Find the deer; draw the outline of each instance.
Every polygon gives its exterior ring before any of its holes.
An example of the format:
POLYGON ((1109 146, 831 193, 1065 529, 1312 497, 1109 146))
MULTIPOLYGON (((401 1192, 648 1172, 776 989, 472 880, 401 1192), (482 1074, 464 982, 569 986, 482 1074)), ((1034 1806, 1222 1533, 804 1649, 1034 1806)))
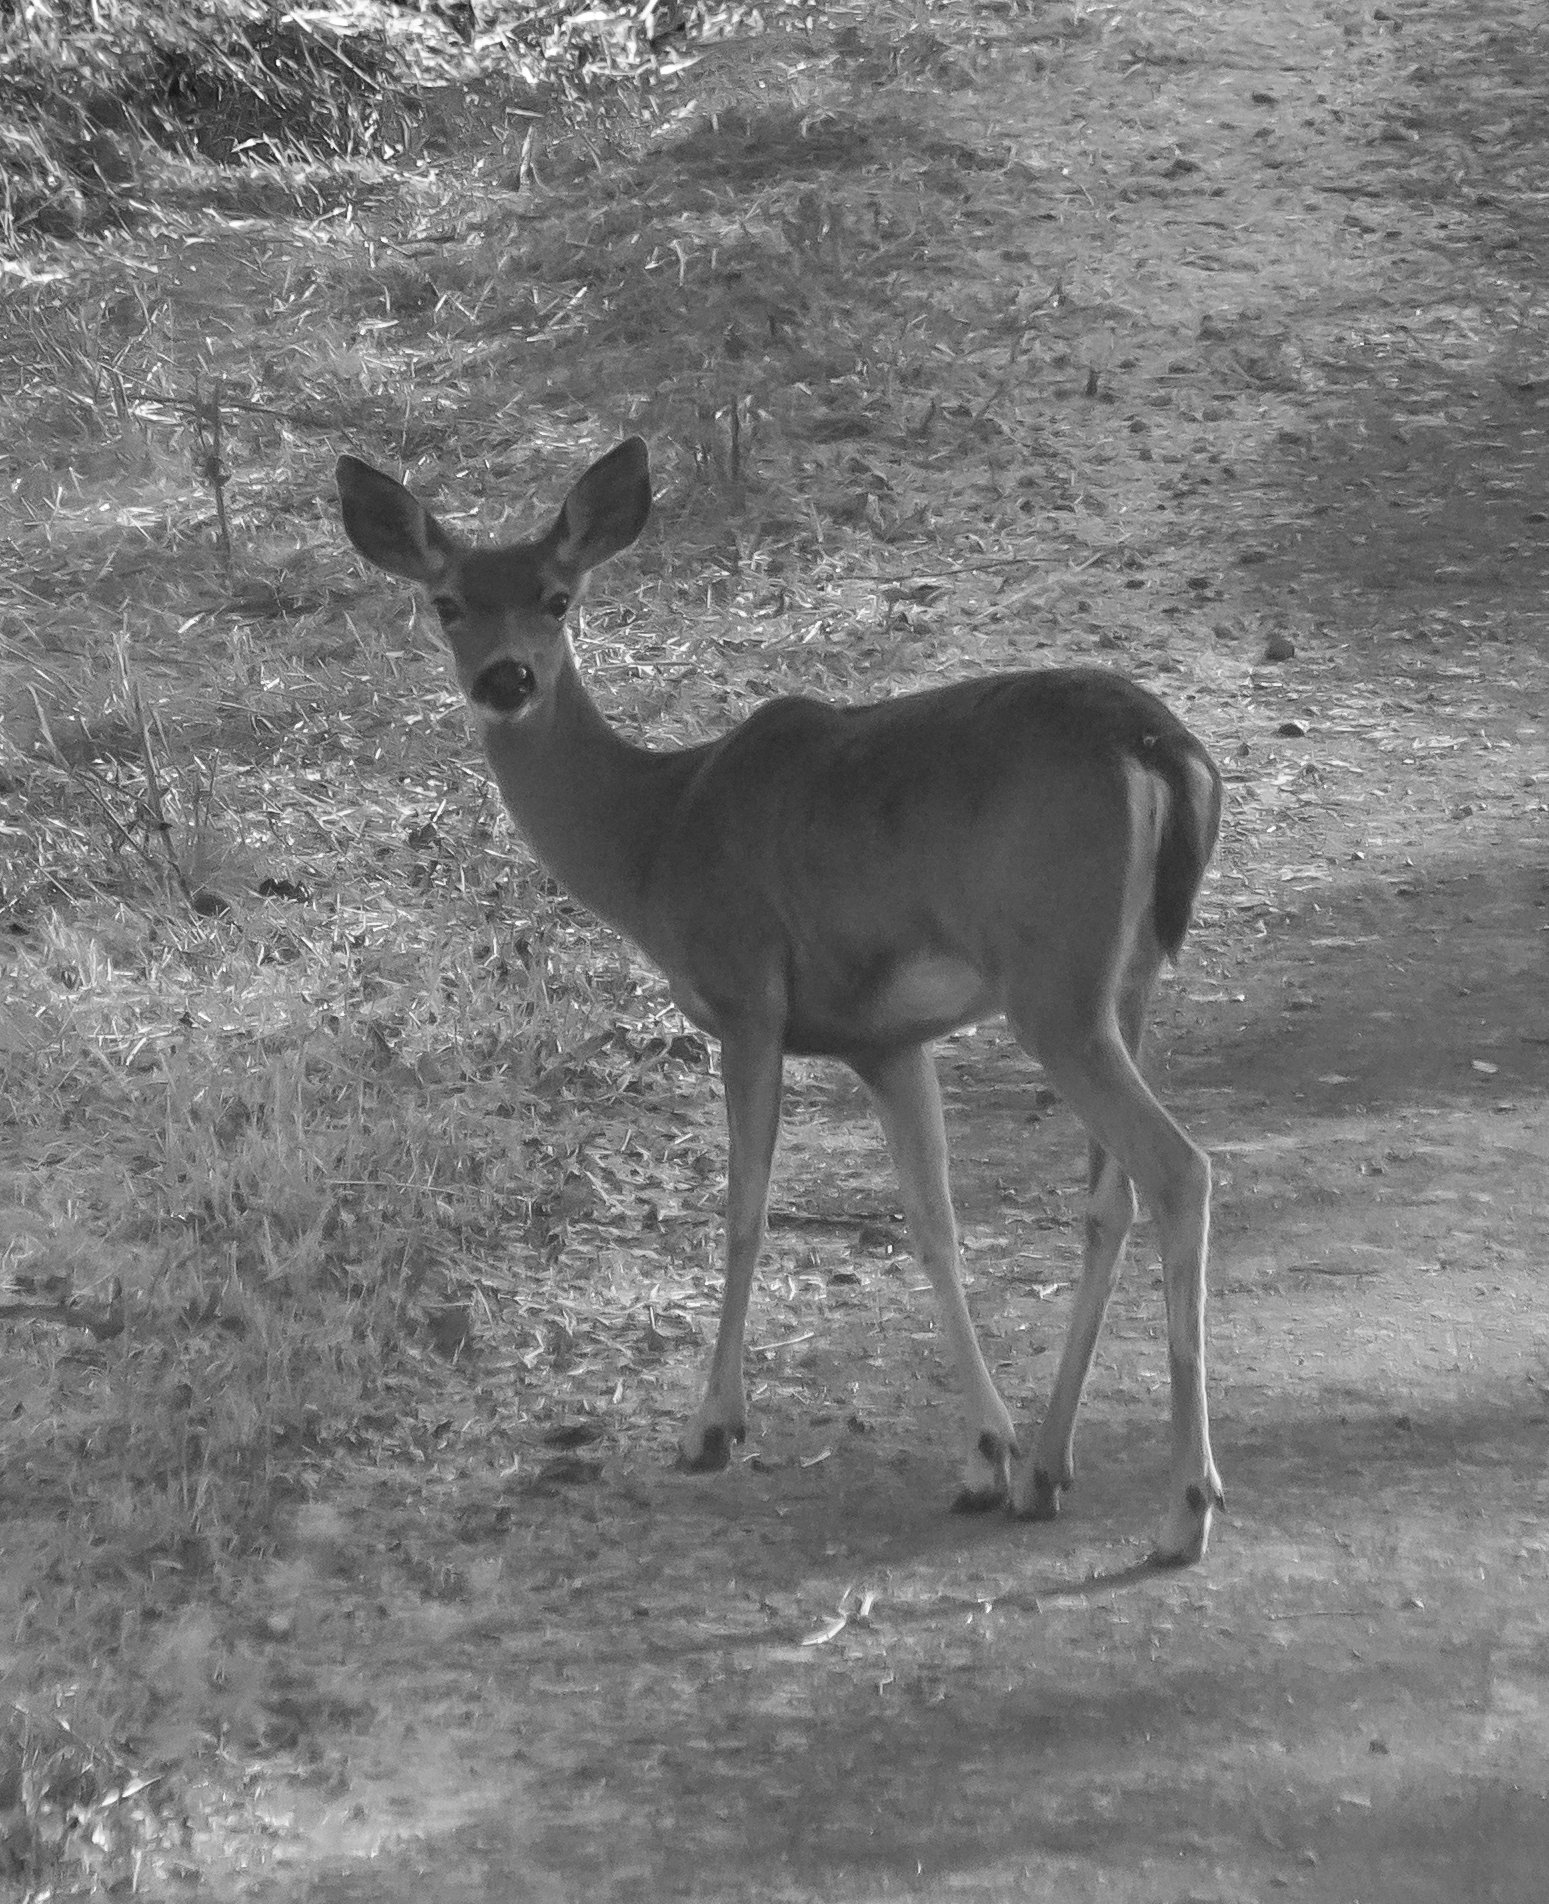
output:
POLYGON ((1075 1479, 1074 1432, 1080 1397, 1141 1197, 1153 1215, 1162 1260, 1171 1399, 1169 1479, 1153 1564, 1197 1563, 1225 1498, 1208 1437, 1204 1328, 1211 1177, 1209 1158, 1159 1102, 1139 1070, 1144 1015, 1162 963, 1178 958, 1220 829, 1222 780, 1206 749, 1160 699, 1116 672, 1086 666, 995 672, 857 707, 797 696, 772 699, 717 739, 678 748, 640 747, 612 728, 584 685, 569 627, 594 569, 638 540, 653 508, 648 448, 632 435, 585 469, 542 534, 500 547, 470 547, 396 480, 348 454, 335 472, 346 535, 366 563, 426 590, 503 800, 538 860, 565 890, 655 963, 684 1017, 719 1042, 728 1140, 723 1297, 703 1399, 679 1439, 678 1466, 694 1473, 724 1469, 747 1432, 743 1332, 765 1224, 787 1054, 837 1058, 867 1087, 897 1173, 911 1245, 932 1286, 964 1397, 966 1448, 954 1509, 1053 1520, 1075 1479), (998 1014, 1079 1118, 1089 1139, 1083 1263, 1048 1407, 1025 1452, 981 1353, 964 1292, 933 1040, 998 1014))

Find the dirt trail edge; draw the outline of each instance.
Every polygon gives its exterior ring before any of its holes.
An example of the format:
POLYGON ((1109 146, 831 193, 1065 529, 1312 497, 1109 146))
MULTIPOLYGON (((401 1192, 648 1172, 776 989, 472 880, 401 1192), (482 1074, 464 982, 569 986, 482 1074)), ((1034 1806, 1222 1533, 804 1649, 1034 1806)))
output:
MULTIPOLYGON (((672 1472, 670 1412, 567 1456, 536 1443, 514 1476, 451 1460, 330 1477, 282 1555, 239 1589, 225 1693, 232 1737, 265 1712, 266 1753, 187 1758, 191 1862, 211 1896, 276 1900, 1021 1900, 1338 1899, 1380 1904, 1542 1899, 1549 1856, 1549 1319, 1542 1274, 1549 1223, 1549 861, 1544 693, 1549 652, 1549 127, 1540 96, 1549 38, 1534 8, 1498 0, 1059 7, 998 3, 930 11, 857 6, 817 30, 707 49, 691 110, 626 172, 598 171, 611 203, 711 180, 698 238, 735 250, 737 212, 901 319, 896 370, 789 371, 786 404, 816 406, 786 502, 847 496, 887 572, 908 570, 908 509, 957 512, 990 558, 1021 519, 1055 566, 958 590, 934 624, 928 590, 886 605, 888 639, 917 638, 934 668, 1093 654, 1158 687, 1212 746, 1230 782, 1222 860, 1151 1040, 1158 1085, 1218 1166, 1209 1335, 1214 1439, 1230 1502, 1204 1566, 1170 1575, 1143 1568, 1165 1477, 1166 1342, 1151 1230, 1139 1229, 1087 1395, 1076 1489, 1052 1527, 949 1517, 956 1398, 922 1278, 873 1231, 895 1206, 879 1135, 844 1080, 818 1067, 795 1077, 766 1278, 806 1305, 810 1326, 757 1344, 746 1457, 715 1479, 672 1472)), ((943 1048, 971 1294, 998 1380, 1023 1421, 1045 1395, 1079 1257, 1081 1149, 1075 1126, 996 1029, 943 1048)), ((741 284, 740 363, 788 324, 761 284, 741 284)), ((653 1342, 672 1413, 691 1407, 703 1350, 653 1342)), ((486 1391, 476 1348, 432 1404, 453 1421, 486 1391)))

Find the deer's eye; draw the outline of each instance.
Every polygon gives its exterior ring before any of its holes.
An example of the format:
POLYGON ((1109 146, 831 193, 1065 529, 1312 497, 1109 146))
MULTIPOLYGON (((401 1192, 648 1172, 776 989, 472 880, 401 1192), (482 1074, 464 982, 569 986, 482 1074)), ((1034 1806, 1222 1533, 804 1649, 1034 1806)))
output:
POLYGON ((455 598, 445 595, 437 595, 432 598, 432 605, 443 624, 449 624, 461 618, 462 614, 461 604, 455 598))
POLYGON ((560 621, 567 612, 572 599, 569 595, 561 591, 549 596, 544 603, 544 609, 553 618, 560 621))

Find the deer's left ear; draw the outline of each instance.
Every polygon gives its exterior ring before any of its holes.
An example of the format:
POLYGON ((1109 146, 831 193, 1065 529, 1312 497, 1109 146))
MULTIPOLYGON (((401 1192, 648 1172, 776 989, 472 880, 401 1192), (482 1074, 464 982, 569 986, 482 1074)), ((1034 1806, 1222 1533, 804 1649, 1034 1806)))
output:
POLYGON ((634 542, 647 524, 652 502, 647 445, 640 437, 628 438, 591 466, 569 492, 550 533, 556 561, 583 574, 634 542))
POLYGON ((345 530, 354 547, 368 562, 388 572, 432 587, 441 581, 459 545, 430 512, 404 486, 359 459, 346 455, 337 460, 336 479, 345 530))

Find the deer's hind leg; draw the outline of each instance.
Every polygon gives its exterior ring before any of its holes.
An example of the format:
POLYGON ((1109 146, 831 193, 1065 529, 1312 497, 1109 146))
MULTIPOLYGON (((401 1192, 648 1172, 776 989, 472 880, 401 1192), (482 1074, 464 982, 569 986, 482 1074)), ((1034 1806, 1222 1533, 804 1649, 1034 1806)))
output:
POLYGON ((1018 1452, 1011 1416, 995 1388, 980 1350, 962 1287, 958 1243, 948 1177, 948 1153, 937 1074, 929 1054, 920 1046, 850 1056, 849 1061, 871 1091, 897 1170, 911 1241, 932 1284, 964 1393, 968 1444, 955 1511, 979 1511, 1002 1505, 1008 1498, 1010 1460, 1018 1452))
MULTIPOLYGON (((1020 1518, 1053 1519, 1058 1515, 1060 1494, 1075 1482, 1074 1433, 1081 1398, 1108 1305, 1122 1272, 1126 1242, 1138 1210, 1133 1184, 1116 1157, 1089 1136, 1087 1201, 1082 1270, 1075 1294, 1071 1318, 1047 1410, 1028 1457, 1013 1479, 1012 1509, 1020 1518)), ((1118 1018, 1126 1049, 1138 1060, 1152 975, 1147 972, 1129 986, 1120 1000, 1118 1018)))
POLYGON ((1121 1275, 1125 1243, 1137 1209, 1133 1186, 1115 1157, 1094 1140, 1089 1143, 1088 1195, 1083 1266, 1056 1378, 1045 1416, 1027 1461, 1021 1464, 1013 1480, 1012 1508, 1021 1518, 1052 1519, 1058 1514, 1060 1492, 1073 1486, 1075 1478, 1074 1433, 1081 1397, 1108 1303, 1121 1275))
POLYGON ((1104 1310, 1117 1278, 1137 1190, 1157 1221, 1164 1269, 1171 1395, 1171 1478, 1161 1532, 1153 1558, 1176 1565, 1200 1559, 1206 1549, 1213 1512, 1224 1500, 1209 1441, 1203 1327, 1210 1190, 1210 1162, 1154 1097, 1134 1062, 1152 967, 1144 985, 1130 984, 1117 1008, 1098 1002, 1089 1010, 1055 1009, 1046 996, 1015 1004, 1008 1015, 1024 1047, 1035 1052, 1087 1128, 1092 1145, 1092 1192, 1083 1275, 1048 1414, 1030 1456, 1012 1478, 1012 1505, 1018 1514, 1047 1518, 1057 1511, 1057 1494, 1073 1474, 1072 1446, 1075 1416, 1104 1310))

